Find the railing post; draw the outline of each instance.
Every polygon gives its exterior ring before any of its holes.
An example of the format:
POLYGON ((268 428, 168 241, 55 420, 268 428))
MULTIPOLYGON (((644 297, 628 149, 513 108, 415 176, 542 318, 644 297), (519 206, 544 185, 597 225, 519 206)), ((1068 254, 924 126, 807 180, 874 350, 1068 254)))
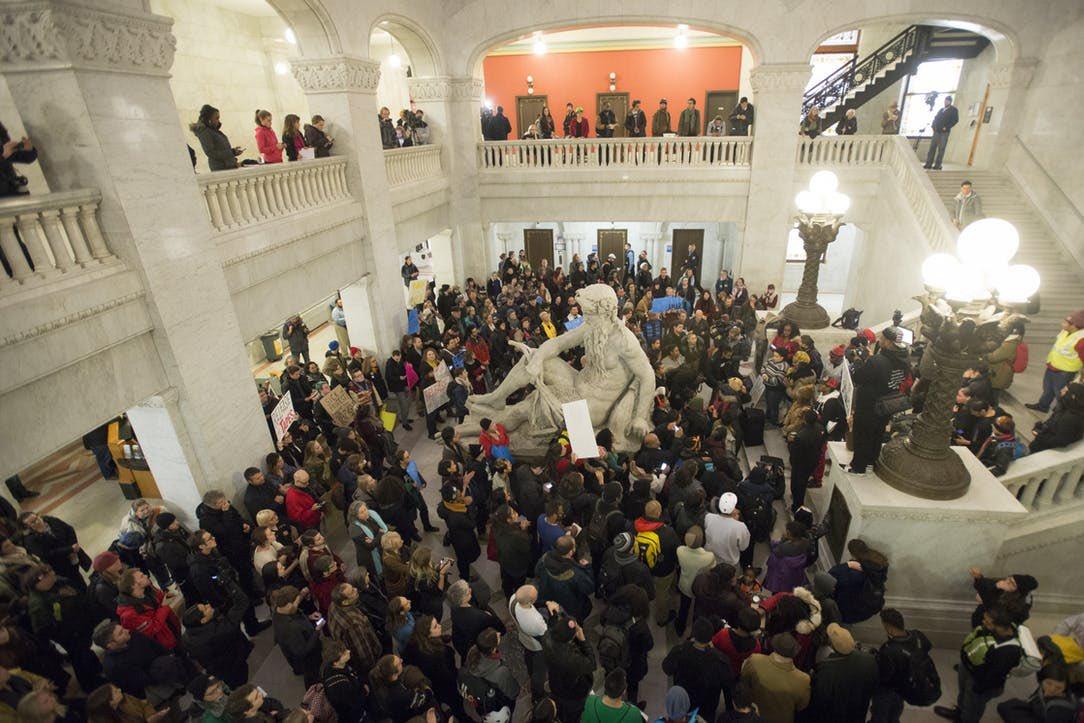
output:
POLYGON ((65 206, 60 210, 62 224, 69 243, 72 249, 76 263, 83 267, 90 265, 95 259, 86 237, 79 223, 79 207, 73 206, 65 206))
POLYGON ((72 253, 70 252, 61 227, 59 210, 53 209, 44 209, 40 215, 40 221, 46 240, 49 245, 57 267, 63 273, 71 269, 74 264, 72 253))
POLYGON ((15 231, 15 224, 16 220, 14 216, 0 217, 0 247, 8 261, 11 271, 12 278, 18 283, 22 283, 34 273, 29 264, 19 244, 15 231))
POLYGON ((54 271, 54 266, 47 253, 39 230, 36 212, 17 214, 17 228, 23 243, 33 263, 35 273, 42 276, 51 275, 54 271))

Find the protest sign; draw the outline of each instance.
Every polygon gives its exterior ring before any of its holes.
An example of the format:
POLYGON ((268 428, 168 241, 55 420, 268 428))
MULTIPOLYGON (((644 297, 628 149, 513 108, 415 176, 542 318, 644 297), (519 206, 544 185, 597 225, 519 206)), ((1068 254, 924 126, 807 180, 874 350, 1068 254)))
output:
POLYGON ((580 458, 598 458, 598 447, 587 401, 582 399, 576 401, 562 404, 562 410, 566 427, 573 453, 580 458))
POLYGON ((345 387, 337 386, 328 394, 320 398, 319 402, 328 413, 337 427, 349 427, 354 421, 357 404, 350 396, 345 387))
POLYGON ((283 436, 288 432, 290 426, 299 416, 293 406, 291 394, 287 391, 282 397, 279 402, 272 411, 271 416, 272 425, 276 435, 277 440, 282 440, 283 436))
POLYGON ((434 374, 435 382, 431 385, 423 390, 423 395, 427 413, 431 413, 448 402, 447 387, 451 379, 451 374, 445 362, 441 362, 439 366, 434 369, 434 374))

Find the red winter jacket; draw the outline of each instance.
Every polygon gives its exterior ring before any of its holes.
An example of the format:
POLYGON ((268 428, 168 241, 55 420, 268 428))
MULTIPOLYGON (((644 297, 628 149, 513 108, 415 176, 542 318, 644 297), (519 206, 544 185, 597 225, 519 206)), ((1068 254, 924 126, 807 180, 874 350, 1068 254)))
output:
POLYGON ((319 527, 322 517, 322 511, 311 509, 317 501, 310 493, 292 485, 285 494, 285 506, 288 520, 304 530, 319 527))
POLYGON ((181 628, 179 618, 169 606, 163 605, 164 593, 153 586, 148 587, 143 598, 138 599, 122 593, 118 597, 117 614, 121 625, 132 632, 141 634, 155 641, 168 650, 176 648, 180 636, 181 628))
POLYGON ((479 441, 487 459, 492 459, 492 450, 493 446, 509 446, 509 437, 503 424, 495 423, 488 432, 484 431, 479 435, 479 441))
POLYGON ((751 640, 754 645, 746 650, 738 650, 735 646, 730 627, 724 627, 717 632, 712 639, 713 646, 728 658, 733 671, 740 672, 744 661, 754 653, 761 653, 762 649, 759 640, 752 636, 751 640))
POLYGON ((260 125, 255 128, 255 138, 258 149, 265 163, 281 163, 283 159, 283 153, 282 149, 278 147, 279 139, 273 130, 270 128, 260 125))

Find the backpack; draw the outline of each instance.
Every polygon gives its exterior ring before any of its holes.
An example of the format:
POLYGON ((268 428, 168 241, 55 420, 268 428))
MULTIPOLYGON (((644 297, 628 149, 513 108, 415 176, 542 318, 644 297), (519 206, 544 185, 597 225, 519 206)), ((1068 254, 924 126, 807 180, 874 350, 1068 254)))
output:
POLYGON ((907 679, 899 693, 908 704, 916 706, 926 706, 933 705, 940 697, 942 693, 940 679, 934 662, 927 652, 920 649, 904 649, 908 661, 907 679))
POLYGON ((842 314, 832 325, 833 326, 849 330, 857 330, 859 326, 860 318, 863 312, 854 308, 847 308, 842 314))
POLYGON ((774 500, 780 500, 784 498, 786 487, 784 460, 781 458, 768 455, 762 455, 757 463, 765 468, 767 481, 774 487, 774 500))
POLYGON ((615 593, 622 583, 621 565, 612 557, 605 559, 600 567, 597 579, 597 593, 604 599, 608 598, 615 593))
POLYGON ((653 531, 644 531, 637 533, 634 539, 634 543, 639 557, 646 564, 649 569, 653 569, 661 553, 661 542, 657 533, 653 531))
POLYGON ((596 502, 595 507, 586 529, 588 543, 595 549, 607 540, 607 536, 606 532, 611 515, 617 514, 621 511, 615 508, 602 513, 602 501, 601 499, 596 502))
POLYGON ((742 517, 750 533, 751 539, 755 542, 764 542, 768 540, 772 529, 774 525, 775 513, 772 505, 759 495, 751 494, 745 496, 746 498, 740 506, 742 517))
POLYGON ((1014 440, 1013 447, 1013 459, 1019 459, 1029 454, 1029 449, 1024 443, 1018 440, 1014 440))
POLYGON ((628 636, 628 629, 625 625, 606 624, 601 626, 597 646, 599 662, 606 673, 619 668, 627 668, 630 662, 630 654, 628 636))
POLYGON ((875 582, 867 575, 864 582, 858 597, 858 606, 864 620, 880 612, 885 604, 885 589, 883 584, 879 582, 875 582))
POLYGON ((337 723, 338 719, 337 713, 328 699, 322 683, 316 683, 307 689, 303 697, 302 706, 312 714, 314 723, 337 723))
POLYGON ((1029 361, 1028 345, 1024 342, 1019 342, 1016 349, 1014 359, 1012 365, 1012 369, 1014 373, 1022 373, 1026 371, 1029 361))
POLYGON ((469 673, 466 668, 462 668, 459 673, 458 680, 458 690, 464 701, 475 708, 481 717, 488 713, 498 711, 510 704, 505 695, 488 680, 482 677, 469 673))

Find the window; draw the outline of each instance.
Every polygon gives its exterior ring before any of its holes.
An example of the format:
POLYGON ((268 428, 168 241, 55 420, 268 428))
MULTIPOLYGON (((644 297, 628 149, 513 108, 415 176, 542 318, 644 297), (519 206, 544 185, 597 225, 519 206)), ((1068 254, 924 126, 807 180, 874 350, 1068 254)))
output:
POLYGON ((955 97, 963 63, 961 59, 930 61, 920 64, 917 71, 911 76, 902 107, 900 131, 902 135, 928 137, 932 135, 930 128, 934 115, 942 107, 945 95, 955 97))
POLYGON ((815 86, 841 67, 850 62, 854 57, 855 53, 817 53, 811 57, 811 76, 806 86, 806 91, 815 86))

